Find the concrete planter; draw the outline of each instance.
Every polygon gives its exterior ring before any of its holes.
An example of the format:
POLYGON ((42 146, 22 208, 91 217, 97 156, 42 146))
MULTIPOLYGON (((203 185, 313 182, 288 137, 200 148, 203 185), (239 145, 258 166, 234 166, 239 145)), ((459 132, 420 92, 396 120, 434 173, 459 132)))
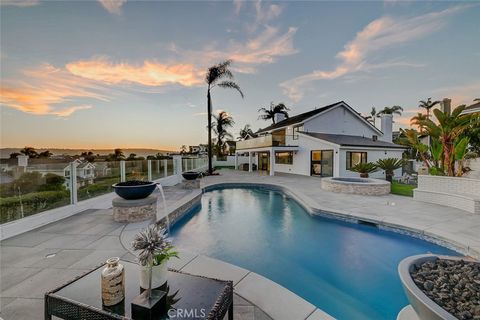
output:
MULTIPOLYGON (((423 255, 417 255, 406 258, 399 263, 398 270, 399 274, 404 290, 411 305, 421 320, 456 320, 457 318, 452 315, 433 301, 416 285, 411 276, 410 273, 415 266, 427 261, 435 261, 440 257, 432 254, 425 254, 423 255)), ((454 257, 446 257, 442 256, 441 259, 460 260, 460 258, 454 257)))

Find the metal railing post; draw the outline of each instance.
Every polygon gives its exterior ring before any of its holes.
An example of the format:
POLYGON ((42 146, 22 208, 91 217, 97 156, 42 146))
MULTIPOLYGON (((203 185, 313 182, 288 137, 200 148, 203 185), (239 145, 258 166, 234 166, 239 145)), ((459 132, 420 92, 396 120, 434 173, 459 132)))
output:
POLYGON ((168 160, 166 159, 163 160, 164 164, 164 177, 167 177, 168 175, 168 160))
POLYGON ((147 160, 147 165, 148 177, 148 181, 152 181, 152 160, 147 160))
POLYGON ((69 179, 70 189, 70 203, 75 205, 78 201, 77 192, 77 171, 76 173, 77 163, 75 162, 71 162, 70 165, 70 175, 69 179))
POLYGON ((121 182, 125 182, 126 181, 126 177, 125 162, 126 161, 122 160, 120 162, 120 180, 121 182))

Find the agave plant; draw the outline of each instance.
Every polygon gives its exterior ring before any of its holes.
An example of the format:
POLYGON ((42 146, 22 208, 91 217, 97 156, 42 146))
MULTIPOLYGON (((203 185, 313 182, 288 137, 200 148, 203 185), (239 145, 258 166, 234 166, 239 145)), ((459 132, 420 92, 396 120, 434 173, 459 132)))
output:
POLYGON ((166 230, 154 224, 153 224, 135 236, 131 244, 134 251, 138 252, 138 260, 141 265, 149 268, 149 287, 147 290, 147 297, 151 297, 152 268, 156 256, 163 254, 170 255, 173 248, 171 242, 167 239, 166 230))
POLYGON ((376 166, 381 169, 385 171, 386 179, 387 181, 392 182, 392 179, 394 174, 394 170, 398 169, 402 167, 404 163, 404 159, 390 158, 386 158, 384 159, 380 159, 376 162, 376 166))
POLYGON ((350 170, 356 172, 360 173, 360 177, 364 178, 368 178, 369 177, 369 173, 376 171, 377 171, 377 165, 373 163, 369 162, 365 163, 359 163, 351 168, 350 170))

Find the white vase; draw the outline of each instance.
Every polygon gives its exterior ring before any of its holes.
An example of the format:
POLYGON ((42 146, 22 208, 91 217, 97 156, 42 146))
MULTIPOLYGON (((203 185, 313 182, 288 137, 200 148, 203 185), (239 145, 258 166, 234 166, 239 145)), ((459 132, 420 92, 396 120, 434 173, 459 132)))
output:
MULTIPOLYGON (((152 289, 157 288, 163 285, 167 280, 168 269, 166 261, 159 265, 153 266, 152 269, 152 289)), ((140 270, 140 286, 144 289, 148 289, 149 283, 149 268, 144 266, 139 266, 140 270)))

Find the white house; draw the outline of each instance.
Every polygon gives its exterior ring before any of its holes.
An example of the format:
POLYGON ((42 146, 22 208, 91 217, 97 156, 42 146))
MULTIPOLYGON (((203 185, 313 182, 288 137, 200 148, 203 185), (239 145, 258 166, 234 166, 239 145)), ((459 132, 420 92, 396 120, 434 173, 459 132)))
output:
MULTIPOLYGON (((61 176, 65 178, 65 186, 69 189, 70 177, 70 163, 48 163, 44 164, 33 164, 27 167, 26 172, 39 172, 43 176, 50 173, 55 174, 61 176)), ((89 162, 77 159, 73 161, 77 164, 76 172, 77 170, 77 186, 79 187, 84 186, 88 184, 92 184, 94 180, 95 176, 95 165, 89 162)))
MULTIPOLYGON (((375 162, 380 159, 387 158, 401 158, 405 147, 392 143, 392 115, 386 115, 381 118, 382 131, 374 126, 346 103, 342 101, 285 119, 278 117, 276 123, 258 132, 259 137, 237 142, 235 155, 248 154, 250 159, 249 163, 253 164, 253 157, 257 157, 258 169, 268 171, 272 175, 277 172, 326 177, 358 177, 358 173, 348 170, 360 162, 375 162)), ((384 172, 378 171, 369 175, 373 177, 384 178, 384 172)), ((401 175, 400 168, 395 175, 401 175)), ((248 170, 252 171, 251 164, 248 170)))

